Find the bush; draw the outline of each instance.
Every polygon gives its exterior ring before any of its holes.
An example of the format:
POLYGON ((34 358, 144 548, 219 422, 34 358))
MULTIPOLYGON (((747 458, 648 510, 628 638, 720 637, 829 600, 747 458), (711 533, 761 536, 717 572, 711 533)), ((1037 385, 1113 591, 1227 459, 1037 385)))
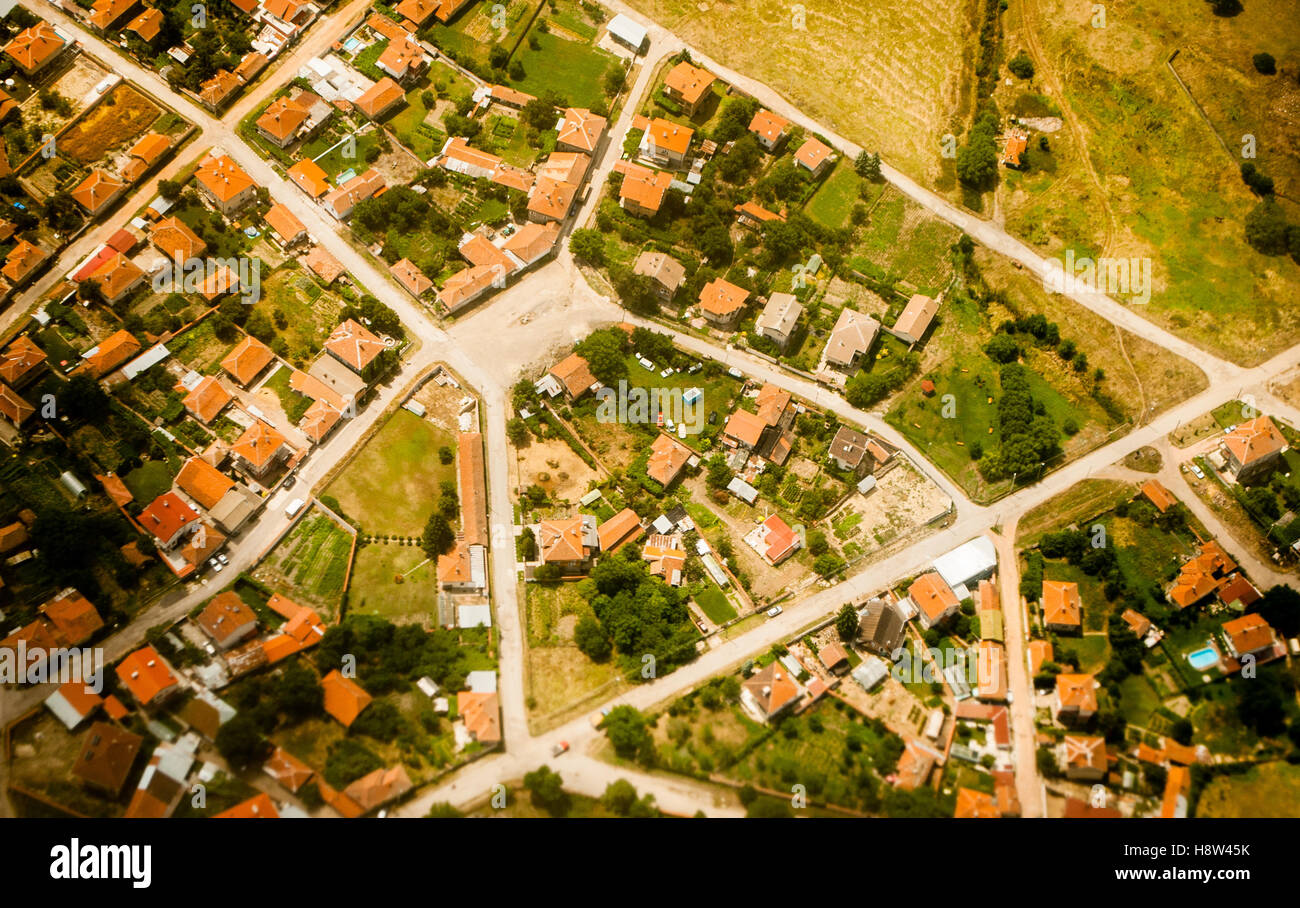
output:
POLYGON ((1274 57, 1265 51, 1254 55, 1252 61, 1255 68, 1259 73, 1267 75, 1272 75, 1276 73, 1276 65, 1274 57))
POLYGON ((1016 76, 1021 79, 1027 80, 1032 78, 1035 72, 1033 61, 1027 53, 1022 48, 1007 64, 1007 68, 1016 76))

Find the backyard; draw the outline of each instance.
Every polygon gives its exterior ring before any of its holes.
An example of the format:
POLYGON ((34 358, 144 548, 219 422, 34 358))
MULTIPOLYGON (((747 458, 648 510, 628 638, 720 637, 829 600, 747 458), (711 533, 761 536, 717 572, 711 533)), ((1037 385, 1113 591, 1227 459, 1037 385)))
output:
POLYGON ((327 623, 337 620, 342 595, 351 557, 354 535, 324 513, 314 508, 299 520, 253 571, 254 578, 299 603, 316 608, 327 623))

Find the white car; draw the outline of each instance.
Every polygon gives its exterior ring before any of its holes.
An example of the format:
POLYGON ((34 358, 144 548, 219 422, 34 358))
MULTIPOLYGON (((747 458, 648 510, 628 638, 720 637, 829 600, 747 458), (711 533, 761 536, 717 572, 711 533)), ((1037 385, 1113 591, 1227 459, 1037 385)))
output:
POLYGON ((228 565, 229 561, 227 556, 223 553, 216 555, 219 562, 223 565, 228 565))
POLYGON ((659 373, 661 378, 667 378, 673 374, 673 370, 671 367, 667 367, 659 373))
POLYGON ((774 618, 780 615, 783 611, 782 607, 778 605, 779 606, 774 606, 766 611, 767 617, 774 618))
POLYGON ((1194 475, 1199 479, 1204 479, 1205 477, 1204 473, 1198 465, 1192 463, 1191 468, 1194 475))
POLYGON ((210 559, 209 564, 213 571, 220 573, 224 567, 216 558, 212 558, 214 559, 210 559))

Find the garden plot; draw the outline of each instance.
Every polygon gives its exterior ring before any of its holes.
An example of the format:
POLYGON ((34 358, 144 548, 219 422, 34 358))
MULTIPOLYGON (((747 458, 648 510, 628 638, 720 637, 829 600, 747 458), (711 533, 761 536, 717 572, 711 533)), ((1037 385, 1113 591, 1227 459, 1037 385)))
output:
POLYGON ((872 553, 943 516, 951 508, 951 499, 935 484, 906 462, 878 475, 876 488, 865 495, 855 490, 827 520, 829 531, 827 535, 849 558, 872 553))
POLYGON ((341 599, 350 562, 354 536, 352 529, 335 521, 319 508, 311 508, 267 555, 253 572, 253 577, 298 603, 316 608, 327 624, 338 620, 341 599))

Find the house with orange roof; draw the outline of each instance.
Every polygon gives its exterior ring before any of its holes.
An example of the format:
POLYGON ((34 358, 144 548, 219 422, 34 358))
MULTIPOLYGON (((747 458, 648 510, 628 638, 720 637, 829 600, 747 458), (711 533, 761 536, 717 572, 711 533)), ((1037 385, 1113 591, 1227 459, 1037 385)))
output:
POLYGON ((1154 505, 1161 514, 1178 503, 1176 498, 1155 478, 1143 483, 1140 489, 1140 495, 1144 497, 1154 505))
POLYGON ((7 255, 4 264, 0 268, 0 272, 15 289, 21 288, 34 276, 36 272, 49 258, 49 254, 40 247, 20 238, 7 255))
POLYGON ((1201 544, 1198 553, 1182 565, 1178 576, 1167 591, 1167 598, 1181 609, 1197 604, 1218 590, 1238 566, 1214 539, 1201 544))
POLYGON ((52 64, 59 56, 67 45, 55 28, 46 22, 42 21, 23 30, 4 47, 4 52, 30 80, 52 64))
POLYGON ((15 338, 0 354, 0 379, 12 388, 19 389, 30 383, 44 371, 47 361, 47 354, 25 333, 15 338))
POLYGON ((471 0, 442 0, 435 15, 441 23, 447 23, 471 2, 471 0))
POLYGON ((1053 645, 1047 640, 1033 640, 1028 643, 1027 650, 1031 676, 1037 676, 1045 663, 1053 662, 1054 657, 1053 645))
POLYGON ((89 279, 97 283, 100 295, 106 303, 113 304, 124 298, 144 282, 146 276, 144 271, 128 258, 120 253, 115 253, 94 272, 89 279))
POLYGON ((14 426, 19 427, 36 412, 34 406, 6 384, 0 381, 0 414, 14 426))
POLYGON ((217 113, 230 101, 243 84, 232 72, 223 68, 216 71, 211 78, 201 83, 198 95, 200 102, 212 112, 217 113))
POLYGON ((487 545, 489 534, 487 518, 487 495, 483 445, 481 432, 461 432, 458 437, 458 456, 457 460, 458 486, 461 502, 461 535, 470 547, 487 545))
POLYGON ((500 157, 469 146, 465 137, 452 137, 447 140, 437 160, 438 164, 444 168, 476 179, 491 179, 503 162, 500 157))
POLYGON ((540 523, 537 536, 541 559, 544 564, 557 566, 564 574, 572 575, 585 573, 590 567, 592 557, 599 545, 594 516, 576 515, 567 519, 545 520, 540 523))
POLYGON ((732 328, 740 318, 750 295, 748 291, 719 277, 712 280, 701 289, 699 299, 701 313, 706 320, 717 327, 726 330, 732 328))
POLYGON ((800 536, 778 515, 772 514, 754 530, 745 536, 745 541, 771 566, 779 565, 801 547, 800 536))
POLYGON ((517 110, 522 110, 528 103, 537 100, 535 96, 507 86, 499 85, 491 85, 489 95, 492 102, 517 110))
POLYGON ((263 771, 269 775, 288 791, 296 792, 312 778, 314 771, 306 764, 281 747, 277 747, 263 767, 263 771))
POLYGON ((471 238, 460 245, 458 251, 471 265, 494 268, 503 278, 518 269, 518 264, 512 257, 481 234, 473 234, 471 238))
POLYGON ((353 680, 343 675, 335 668, 322 679, 321 684, 324 691, 324 707, 326 712, 345 727, 349 727, 373 700, 372 696, 353 680))
POLYGON ((39 611, 54 627, 69 646, 79 646, 88 640, 105 625, 93 604, 75 588, 70 587, 63 590, 57 595, 40 606, 39 611))
POLYGON ((344 796, 356 803, 363 813, 373 810, 400 797, 410 791, 414 787, 403 765, 399 764, 386 769, 382 768, 374 770, 351 783, 343 791, 344 796))
POLYGON ((127 656, 116 668, 116 676, 142 707, 154 706, 164 702, 179 690, 179 682, 167 664, 152 646, 147 645, 127 656))
POLYGON ((757 138, 760 145, 766 150, 770 152, 774 150, 786 136, 791 125, 789 120, 762 107, 755 114, 748 127, 748 131, 757 138))
POLYGON ((343 265, 321 246, 314 246, 302 259, 303 264, 327 285, 333 284, 346 270, 343 265))
POLYGON ((86 685, 83 680, 73 680, 62 684, 55 692, 45 699, 44 704, 71 731, 88 718, 103 704, 103 699, 86 685))
POLYGON ((399 83, 408 84, 420 76, 427 67, 428 62, 423 49, 416 41, 403 34, 390 40, 387 46, 376 61, 376 67, 399 83))
POLYGON ((331 190, 327 176, 321 167, 313 160, 304 158, 293 165, 286 171, 286 176, 313 199, 319 199, 331 190))
POLYGON ((689 127, 661 118, 652 119, 643 134, 638 150, 640 156, 662 167, 673 169, 683 169, 695 131, 689 127))
POLYGON ((681 534, 677 533, 665 534, 651 533, 642 548, 641 559, 649 563, 649 573, 653 576, 660 577, 668 584, 675 587, 681 585, 687 555, 681 534))
POLYGON ((1060 760, 1069 779, 1084 782, 1104 782, 1109 769, 1105 740, 1102 736, 1067 735, 1063 738, 1060 750, 1060 760))
POLYGON ((614 551, 640 534, 642 527, 639 516, 630 508, 624 508, 622 511, 600 524, 597 529, 600 551, 605 554, 614 551))
POLYGON ((681 474, 695 453, 677 440, 666 434, 660 433, 652 444, 646 468, 647 475, 656 481, 666 490, 681 474))
POLYGON ((568 400, 573 401, 581 397, 599 383, 592 373, 586 359, 575 353, 570 355, 552 367, 548 374, 558 382, 568 400))
POLYGON ((743 409, 738 409, 729 416, 722 433, 724 442, 727 446, 749 450, 757 448, 767 427, 766 423, 756 414, 743 409))
POLYGON ((959 610, 961 604, 953 591, 937 572, 932 571, 919 576, 908 588, 908 597, 918 610, 918 618, 923 628, 927 629, 938 626, 955 616, 959 610))
POLYGON ((528 202, 528 216, 530 220, 541 223, 563 221, 568 215, 578 189, 578 184, 557 181, 546 177, 539 177, 535 183, 528 202))
POLYGON ((1222 626, 1221 635, 1224 643, 1227 656, 1240 663, 1248 658, 1254 659, 1258 663, 1266 662, 1285 655, 1285 650, 1278 643, 1275 631, 1259 613, 1251 613, 1225 622, 1222 626))
POLYGON ((155 7, 149 7, 132 19, 125 27, 125 31, 130 32, 147 44, 152 45, 160 35, 164 19, 163 11, 155 7))
POLYGON ((386 183, 382 175, 373 168, 352 178, 337 189, 326 194, 321 201, 322 206, 338 220, 346 220, 351 214, 356 205, 381 193, 386 187, 386 183))
POLYGON ((292 451, 283 435, 279 431, 260 420, 256 420, 231 446, 230 453, 238 467, 260 479, 266 476, 271 469, 288 458, 292 451))
POLYGON ((175 493, 168 491, 158 496, 138 516, 137 521, 144 529, 152 534, 161 548, 169 550, 175 548, 198 524, 201 516, 175 493))
POLYGON ((466 307, 491 289, 505 287, 504 278, 497 269, 491 266, 472 266, 455 273, 449 277, 437 294, 437 298, 450 315, 466 307))
POLYGON ((105 34, 119 27, 121 23, 139 7, 139 0, 96 0, 91 9, 89 21, 96 31, 105 34))
POLYGON ((1216 591, 1218 598, 1226 605, 1242 609, 1246 609, 1262 598, 1262 594, 1244 575, 1237 573, 1232 575, 1216 591))
POLYGON ((836 161, 836 155, 830 147, 813 137, 808 137, 795 153, 794 157, 796 165, 810 172, 814 178, 819 177, 832 162, 836 161))
POLYGON ((210 637, 219 649, 226 651, 254 634, 257 628, 257 618, 252 610, 236 592, 226 591, 216 595, 195 619, 200 628, 210 637))
POLYGON ((217 209, 227 216, 231 216, 255 198, 257 186, 251 177, 228 155, 210 156, 203 161, 195 174, 200 188, 217 209))
POLYGON ((1047 630, 1059 633, 1082 633, 1081 600, 1077 583, 1045 580, 1042 585, 1042 605, 1044 626, 1047 630))
POLYGON ((261 372, 276 359, 274 353, 260 340, 248 335, 233 348, 221 361, 221 368, 241 386, 248 388, 261 372))
POLYGON ((630 213, 645 218, 654 217, 660 210, 673 180, 672 174, 665 171, 658 171, 633 163, 620 161, 615 164, 615 170, 621 173, 623 178, 619 190, 619 205, 630 213))
POLYGON ((471 691, 462 691, 457 694, 457 709, 466 731, 474 741, 486 745, 495 745, 501 742, 501 731, 499 701, 499 694, 494 691, 477 692, 471 691))
POLYGON ((315 399, 305 412, 297 427, 313 444, 320 444, 342 417, 342 412, 324 399, 315 399))
POLYGON ((778 659, 742 682, 740 699, 742 706, 759 721, 765 723, 797 703, 803 693, 802 689, 783 664, 778 659))
MULTIPOLYGON (((281 627, 279 633, 270 636, 261 642, 260 649, 265 662, 273 664, 319 643, 326 631, 325 625, 316 612, 312 609, 295 605, 292 615, 281 627)), ((258 646, 254 643, 249 646, 258 646)))
POLYGON ((126 188, 126 183, 102 169, 96 168, 91 171, 90 175, 71 191, 71 196, 92 218, 97 216, 119 199, 126 188))
POLYGON ((71 374, 88 373, 97 378, 107 375, 140 352, 142 346, 129 331, 121 329, 102 341, 89 351, 83 354, 83 361, 71 374))
POLYGON ((1124 611, 1121 616, 1122 619, 1139 639, 1143 639, 1152 627, 1152 622, 1145 616, 1133 609, 1129 608, 1124 611))
POLYGON ((993 795, 961 786, 958 790, 954 812, 954 819, 1001 818, 1001 813, 993 795))
POLYGON ((502 245, 501 249, 517 258, 527 267, 547 255, 553 250, 560 231, 560 224, 552 222, 544 224, 529 221, 521 227, 502 245))
POLYGON ((297 142, 309 141, 327 123, 334 108, 313 92, 297 89, 290 95, 282 95, 272 102, 256 122, 257 132, 270 143, 283 149, 297 142))
POLYGON ((195 456, 185 461, 175 479, 175 486, 205 510, 212 510, 231 489, 235 487, 236 483, 203 458, 195 456))
POLYGON ((1286 440, 1273 421, 1267 416, 1260 416, 1238 425, 1224 437, 1221 449, 1225 453, 1228 471, 1238 483, 1248 483, 1269 472, 1276 464, 1289 447, 1286 440))
POLYGON ((1189 770, 1182 766, 1171 766, 1167 773, 1160 814, 1160 818, 1187 818, 1189 808, 1188 798, 1191 788, 1191 775, 1189 770))
POLYGON ((584 108, 567 108, 559 125, 556 143, 556 150, 562 152, 581 152, 588 155, 593 154, 607 126, 607 119, 584 108))
POLYGON ((325 342, 325 349, 337 360, 359 374, 363 374, 379 354, 387 348, 382 340, 354 319, 348 319, 335 327, 325 342))
POLYGON ((1056 719, 1064 724, 1079 724, 1088 722, 1096 713, 1098 704, 1096 691, 1099 686, 1093 674, 1071 673, 1061 673, 1056 676, 1053 704, 1053 713, 1056 719))
POLYGON ((474 556, 469 546, 465 544, 463 539, 458 539, 451 552, 437 556, 437 574, 440 589, 446 589, 470 591, 482 589, 483 585, 482 579, 476 577, 476 566, 474 556))
POLYGON ((245 85, 253 81, 266 67, 270 61, 268 55, 254 51, 245 55, 234 71, 235 76, 245 85))
POLYGON ((999 155, 999 164, 1014 169, 1020 169, 1024 163, 1023 158, 1028 148, 1028 134, 1020 130, 1011 130, 1002 138, 1002 146, 999 155))
POLYGON ((402 87, 391 78, 386 77, 370 86, 353 104, 369 119, 375 121, 382 119, 405 103, 405 93, 402 87))
POLYGON ((579 186, 585 177, 591 162, 590 155, 578 152, 563 152, 555 151, 536 167, 537 179, 547 178, 560 183, 569 183, 579 186))
POLYGON ((150 243, 174 261, 186 262, 201 257, 206 250, 206 243, 176 216, 170 216, 156 223, 149 237, 150 243))
POLYGON ((226 810, 214 815, 213 818, 254 819, 259 818, 280 818, 279 811, 270 797, 266 792, 260 792, 252 797, 226 810))
POLYGON ((127 182, 134 183, 144 176, 171 148, 171 140, 168 136, 154 132, 150 132, 138 140, 128 152, 129 160, 121 168, 121 175, 127 182))
POLYGON ((710 72, 695 66, 687 60, 682 60, 665 75, 663 88, 664 94, 683 108, 687 116, 694 117, 706 100, 710 97, 716 79, 710 72))
POLYGON ((435 14, 442 4, 442 0, 403 0, 394 7, 394 12, 413 23, 418 27, 423 27, 435 14))
POLYGON ((1006 702, 1007 698, 1008 679, 1005 664, 1004 649, 1001 643, 987 638, 978 642, 976 655, 977 663, 977 685, 975 693, 978 699, 989 702, 1006 702))
POLYGON ((787 219, 782 215, 768 210, 751 200, 735 206, 733 210, 737 213, 737 220, 740 225, 756 230, 762 230, 765 224, 771 222, 783 222, 787 219))
POLYGON ((287 206, 277 203, 270 208, 265 216, 265 221, 281 247, 287 249, 306 239, 308 234, 306 228, 287 206))
POLYGON ((21 520, 16 520, 11 523, 0 528, 0 554, 7 553, 25 544, 29 538, 26 525, 21 520))

